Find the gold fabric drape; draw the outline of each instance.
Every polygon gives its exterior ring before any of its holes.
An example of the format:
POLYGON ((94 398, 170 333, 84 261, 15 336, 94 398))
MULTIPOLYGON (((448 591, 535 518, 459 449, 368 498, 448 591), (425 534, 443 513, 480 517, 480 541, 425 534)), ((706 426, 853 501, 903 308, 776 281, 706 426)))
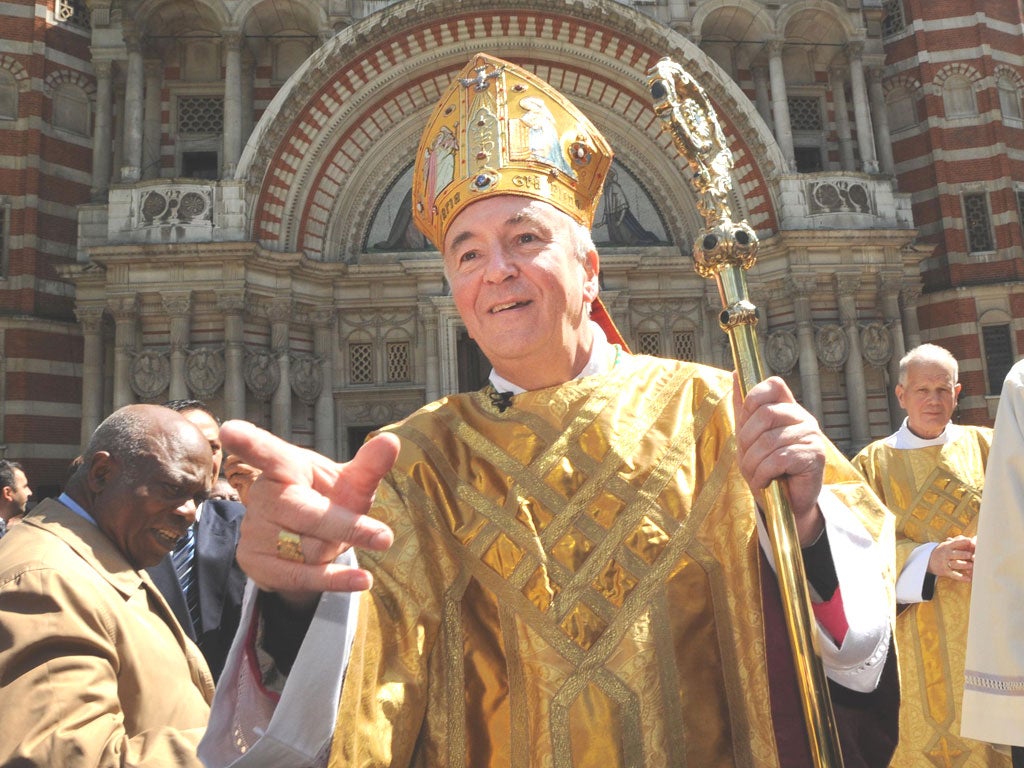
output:
MULTIPOLYGON (((512 406, 500 412, 485 392, 456 396, 426 407, 393 429, 403 439, 399 461, 378 492, 374 513, 395 529, 395 545, 384 555, 363 554, 360 561, 374 573, 375 587, 363 596, 359 626, 339 711, 331 765, 339 766, 556 766, 778 766, 770 711, 754 501, 735 464, 730 374, 690 364, 623 354, 614 371, 515 396, 512 406)), ((877 539, 887 514, 839 454, 826 480, 836 494, 862 511, 865 526, 877 539)))

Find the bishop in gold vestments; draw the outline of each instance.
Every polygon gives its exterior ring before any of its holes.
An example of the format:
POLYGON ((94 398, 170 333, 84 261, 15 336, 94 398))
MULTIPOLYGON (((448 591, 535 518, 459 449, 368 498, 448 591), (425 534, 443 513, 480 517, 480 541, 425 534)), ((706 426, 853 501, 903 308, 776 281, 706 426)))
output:
MULTIPOLYGON (((940 578, 935 580, 933 598, 905 606, 897 617, 897 644, 903 693, 900 715, 900 740, 891 766, 913 768, 924 765, 947 766, 1009 766, 1009 759, 986 744, 960 737, 959 727, 963 691, 966 637, 972 583, 940 578)), ((990 428, 947 425, 952 438, 941 444, 906 449, 894 447, 887 441, 875 441, 853 460, 882 500, 897 517, 897 569, 902 572, 912 552, 923 544, 941 542, 956 536, 976 536, 979 509, 992 433, 990 428)))
MULTIPOLYGON (((832 681, 846 768, 887 766, 895 738, 898 692, 891 643, 895 609, 892 518, 780 380, 762 383, 749 392, 736 428, 730 373, 692 364, 629 355, 598 298, 599 258, 589 230, 612 155, 606 141, 571 102, 529 71, 480 53, 459 72, 426 124, 413 173, 413 220, 439 250, 458 315, 493 366, 490 389, 442 398, 375 437, 345 466, 300 450, 246 424, 225 425, 225 443, 265 472, 252 491, 239 553, 260 589, 288 593, 259 604, 315 612, 295 656, 269 653, 290 668, 279 708, 264 728, 241 722, 258 646, 237 644, 228 665, 237 683, 220 687, 203 753, 229 759, 243 740, 247 758, 284 744, 290 752, 315 719, 338 702, 334 734, 305 740, 311 765, 329 740, 333 767, 388 768, 616 768, 620 766, 811 766, 777 585, 758 526, 759 514, 747 478, 788 476, 797 522, 806 522, 803 558, 822 613, 814 630, 832 681), (297 727, 273 729, 304 704, 301 684, 338 674, 345 677, 297 727), (358 541, 361 574, 332 562, 362 522, 367 536, 358 541), (365 589, 372 575, 372 589, 358 595, 336 593, 353 582, 365 589), (336 601, 346 613, 336 619, 327 609, 336 601)), ((300 622, 262 612, 264 639, 300 622)))
MULTIPOLYGON (((730 375, 695 365, 622 354, 611 372, 517 395, 505 409, 485 392, 449 397, 422 410, 394 428, 403 443, 397 464, 379 488, 373 514, 395 529, 395 544, 385 555, 361 554, 362 565, 374 573, 374 588, 362 596, 359 624, 342 695, 331 766, 390 766, 751 766, 804 765, 806 744, 798 710, 772 712, 775 680, 769 674, 772 641, 783 628, 775 624, 768 639, 761 590, 773 577, 760 555, 753 497, 735 464, 730 375)), ((825 477, 828 489, 855 511, 871 537, 883 536, 890 519, 846 461, 835 454, 825 477)), ((883 730, 844 745, 848 765, 886 765, 893 734, 883 730)), ((874 694, 845 693, 861 716, 882 720, 895 704, 892 676, 874 694)), ((873 579, 884 590, 883 567, 873 579)))

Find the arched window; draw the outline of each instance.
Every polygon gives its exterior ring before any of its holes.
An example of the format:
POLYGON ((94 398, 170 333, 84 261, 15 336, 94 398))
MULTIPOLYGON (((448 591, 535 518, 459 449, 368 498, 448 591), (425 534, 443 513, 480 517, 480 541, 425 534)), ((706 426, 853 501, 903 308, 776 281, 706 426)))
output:
POLYGON ((1003 74, 998 78, 997 83, 998 94, 1001 112, 1004 118, 1018 120, 1022 119, 1021 97, 1016 81, 1009 74, 1003 74))
POLYGON ((52 103, 53 108, 52 123, 54 127, 82 136, 88 136, 90 132, 91 118, 90 102, 87 95, 82 88, 72 83, 61 83, 54 91, 52 103))
POLYGON ((946 118, 964 117, 977 114, 977 105, 973 85, 967 78, 961 75, 953 75, 946 79, 943 85, 942 90, 946 118))
POLYGON ((0 70, 0 119, 16 119, 18 115, 18 93, 17 82, 12 74, 5 70, 0 70))
POLYGON ((914 92, 905 85, 894 89, 888 94, 886 102, 890 128, 894 132, 914 126, 918 123, 917 101, 914 92))

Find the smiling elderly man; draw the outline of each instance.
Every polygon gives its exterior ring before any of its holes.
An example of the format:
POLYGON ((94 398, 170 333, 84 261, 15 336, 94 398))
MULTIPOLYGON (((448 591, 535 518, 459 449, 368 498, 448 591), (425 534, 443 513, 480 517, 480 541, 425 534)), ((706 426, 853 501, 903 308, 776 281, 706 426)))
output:
POLYGON ((199 430, 181 415, 161 406, 135 405, 119 409, 96 429, 83 455, 83 461, 57 501, 45 500, 6 538, 0 552, 0 723, 0 764, 62 766, 199 766, 194 750, 207 722, 213 685, 208 667, 143 569, 163 559, 195 518, 196 502, 208 493, 212 468, 211 448, 199 430))

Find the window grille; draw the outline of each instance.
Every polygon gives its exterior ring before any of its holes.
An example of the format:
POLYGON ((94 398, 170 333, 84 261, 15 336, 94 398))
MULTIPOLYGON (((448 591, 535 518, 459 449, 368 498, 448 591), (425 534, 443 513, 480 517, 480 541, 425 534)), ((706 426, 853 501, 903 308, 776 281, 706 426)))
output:
POLYGON ((349 344, 349 358, 350 380, 352 384, 368 384, 374 382, 372 345, 367 343, 349 344))
POLYGON ((1002 385, 1005 377, 1014 363, 1014 359, 1010 326, 1006 324, 982 326, 982 330, 985 361, 988 377, 988 395, 998 395, 1001 391, 1002 385))
POLYGON ((884 14, 882 22, 882 33, 883 37, 894 35, 904 30, 905 26, 905 22, 902 4, 902 0, 883 0, 882 5, 884 14))
POLYGON ((90 29, 90 21, 88 9, 84 0, 56 0, 54 15, 57 22, 64 23, 84 29, 90 29))
POLYGON ((973 193, 963 195, 966 234, 970 253, 988 252, 994 249, 987 199, 987 195, 983 193, 973 193))
POLYGON ((644 332, 639 334, 639 350, 640 354, 656 356, 661 354, 661 334, 657 332, 644 332))
POLYGON ((207 134, 220 134, 223 130, 223 97, 215 96, 180 96, 177 101, 178 109, 178 133, 184 135, 207 134))
POLYGON ((820 99, 816 97, 789 97, 788 102, 792 129, 799 131, 823 131, 823 124, 820 106, 820 99))
POLYGON ((390 342, 386 345, 387 367, 387 382, 406 382, 411 380, 409 363, 410 353, 409 342, 390 342))
POLYGON ((673 340, 674 352, 676 359, 687 361, 696 361, 696 335, 693 330, 674 332, 673 340))

